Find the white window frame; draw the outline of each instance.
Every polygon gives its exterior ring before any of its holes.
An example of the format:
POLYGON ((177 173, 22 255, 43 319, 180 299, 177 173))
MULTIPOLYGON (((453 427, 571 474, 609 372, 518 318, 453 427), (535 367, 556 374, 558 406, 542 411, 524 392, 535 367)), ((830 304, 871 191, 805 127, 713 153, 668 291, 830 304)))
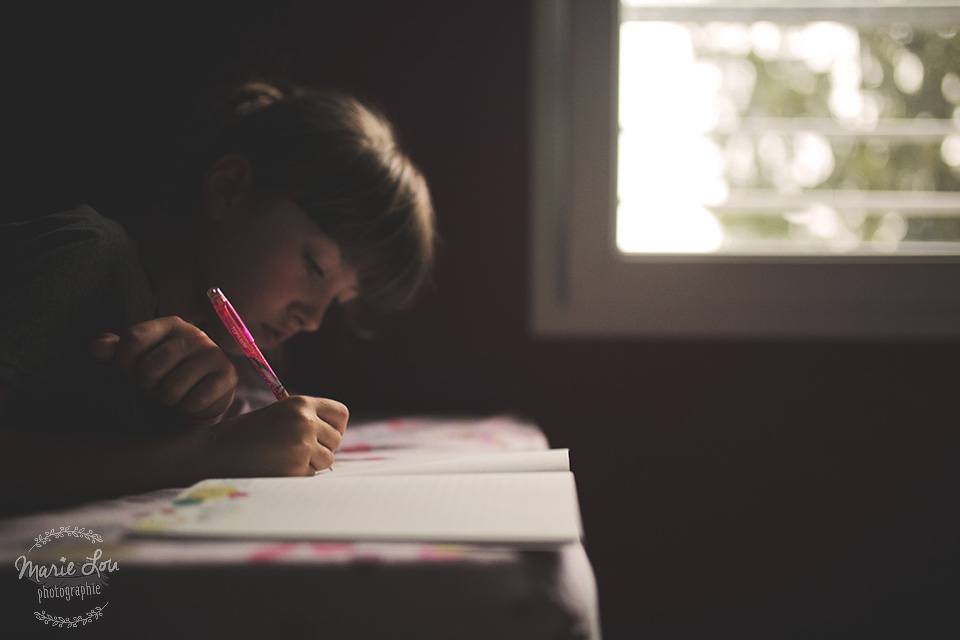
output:
POLYGON ((960 339, 960 256, 807 256, 621 255, 615 244, 619 3, 614 0, 535 0, 533 21, 532 82, 532 329, 541 337, 665 337, 881 339, 960 339))

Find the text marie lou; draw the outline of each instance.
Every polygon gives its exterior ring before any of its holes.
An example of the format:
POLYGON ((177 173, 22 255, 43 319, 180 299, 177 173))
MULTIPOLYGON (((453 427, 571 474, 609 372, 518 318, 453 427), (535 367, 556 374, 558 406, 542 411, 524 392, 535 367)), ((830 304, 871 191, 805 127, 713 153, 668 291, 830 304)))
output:
MULTIPOLYGON (((26 575, 34 580, 44 580, 49 577, 69 577, 77 575, 77 566, 73 561, 63 564, 50 563, 49 565, 36 565, 23 554, 14 561, 15 568, 19 571, 19 580, 26 575)), ((89 576, 95 574, 99 577, 104 573, 108 573, 119 570, 118 561, 110 559, 102 559, 102 553, 101 549, 96 549, 92 557, 87 557, 85 562, 79 567, 80 575, 89 576)))

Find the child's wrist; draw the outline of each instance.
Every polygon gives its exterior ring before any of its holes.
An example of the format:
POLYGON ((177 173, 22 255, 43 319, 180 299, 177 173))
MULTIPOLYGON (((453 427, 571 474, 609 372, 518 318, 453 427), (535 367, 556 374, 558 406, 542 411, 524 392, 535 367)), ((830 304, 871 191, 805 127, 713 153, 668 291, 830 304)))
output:
POLYGON ((175 459, 180 460, 188 474, 195 477, 193 482, 203 479, 215 477, 224 477, 224 471, 221 467, 221 462, 216 454, 217 447, 215 442, 220 425, 214 421, 205 421, 205 424, 195 424, 178 431, 174 436, 175 459))

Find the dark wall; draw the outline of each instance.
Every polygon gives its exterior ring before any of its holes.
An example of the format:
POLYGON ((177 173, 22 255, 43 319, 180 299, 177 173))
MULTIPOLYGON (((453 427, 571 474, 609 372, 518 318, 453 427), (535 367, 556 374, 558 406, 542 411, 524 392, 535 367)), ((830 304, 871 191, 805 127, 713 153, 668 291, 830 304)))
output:
POLYGON ((21 176, 11 180, 30 204, 67 199, 79 194, 110 212, 135 205, 140 174, 152 166, 144 153, 163 141, 195 95, 214 81, 244 77, 252 69, 268 79, 306 81, 355 92, 385 109, 432 185, 442 240, 435 285, 417 309, 395 319, 373 343, 349 339, 336 324, 298 345, 306 349, 294 363, 296 381, 312 392, 342 399, 356 412, 516 412, 538 421, 555 446, 570 447, 607 637, 714 635, 729 629, 752 635, 835 635, 901 628, 915 635, 937 620, 955 627, 958 519, 955 514, 959 480, 958 343, 831 343, 538 339, 529 332, 529 75, 530 21, 528 2, 453 3, 448 0, 416 0, 408 2, 291 2, 188 14, 130 13, 121 29, 82 8, 53 27, 27 31, 11 57, 13 101, 22 121, 21 176))

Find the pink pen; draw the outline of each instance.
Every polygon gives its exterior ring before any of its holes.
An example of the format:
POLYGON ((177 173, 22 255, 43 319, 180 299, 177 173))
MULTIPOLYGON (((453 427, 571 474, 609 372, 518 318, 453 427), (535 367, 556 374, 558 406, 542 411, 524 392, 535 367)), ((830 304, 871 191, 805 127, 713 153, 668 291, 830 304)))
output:
POLYGON ((209 288, 207 294, 217 314, 229 332, 246 356, 253 364, 259 374, 266 383, 278 401, 289 395, 280 381, 256 345, 253 338, 234 308, 219 288, 209 288))

